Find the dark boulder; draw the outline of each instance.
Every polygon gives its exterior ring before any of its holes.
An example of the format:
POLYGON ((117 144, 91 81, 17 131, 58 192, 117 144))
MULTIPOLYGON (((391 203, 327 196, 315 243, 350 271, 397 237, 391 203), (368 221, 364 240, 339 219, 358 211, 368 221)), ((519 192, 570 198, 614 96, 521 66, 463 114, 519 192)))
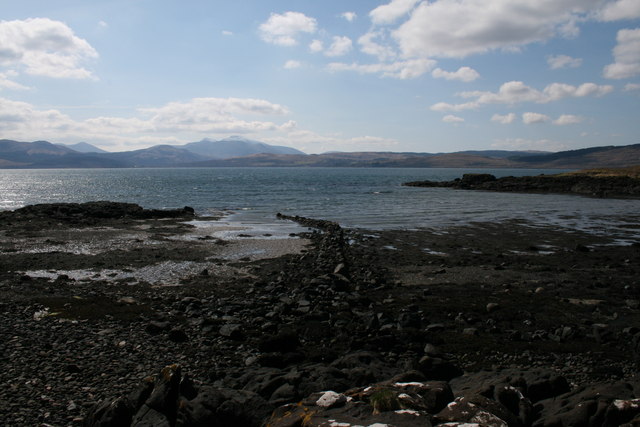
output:
POLYGON ((258 349, 262 352, 292 352, 299 346, 300 342, 297 333, 292 330, 285 330, 276 335, 267 335, 261 339, 258 345, 258 349))
MULTIPOLYGON (((452 380, 451 384, 455 394, 467 396, 477 394, 492 398, 496 398, 496 391, 502 390, 506 387, 513 387, 526 398, 534 403, 544 399, 552 398, 568 392, 570 388, 566 379, 552 370, 542 369, 521 370, 517 369, 502 369, 495 371, 484 371, 466 374, 452 380)), ((510 399, 504 395, 501 400, 510 399)))
POLYGON ((185 207, 181 209, 162 210, 158 209, 145 209, 136 204, 106 201, 96 201, 83 203, 56 203, 31 205, 12 211, 0 212, 0 219, 15 221, 30 221, 35 219, 54 220, 60 223, 70 223, 76 225, 92 225, 106 220, 135 219, 174 218, 191 218, 196 215, 194 209, 190 207, 185 207))
POLYGON ((218 333, 222 336, 233 340, 240 341, 246 339, 242 329, 242 325, 238 324, 226 324, 221 326, 218 333))
POLYGON ((428 379, 435 380, 448 381, 459 376, 463 375, 464 372, 457 366, 444 358, 425 355, 418 361, 418 368, 428 379))
POLYGON ((268 416, 274 408, 258 395, 249 391, 213 388, 203 388, 194 399, 181 403, 177 417, 176 426, 188 427, 221 426, 219 427, 234 426, 261 427, 264 419, 268 416))
POLYGON ((145 329, 146 332, 152 335, 156 335, 162 333, 163 331, 167 331, 171 329, 171 323, 167 321, 150 321, 147 325, 145 329))
POLYGON ((145 380, 140 388, 126 397, 99 403, 91 409, 85 418, 84 425, 88 427, 159 426, 173 427, 232 426, 260 427, 263 421, 274 408, 257 394, 249 391, 209 387, 203 387, 198 390, 188 378, 181 375, 181 368, 177 365, 171 365, 164 368, 158 376, 145 380))
POLYGON ((540 402, 541 411, 539 421, 535 425, 544 426, 567 426, 580 425, 613 427, 628 423, 640 415, 640 401, 634 392, 634 387, 626 382, 621 381, 613 383, 606 383, 576 388, 572 391, 551 399, 544 400, 540 402))

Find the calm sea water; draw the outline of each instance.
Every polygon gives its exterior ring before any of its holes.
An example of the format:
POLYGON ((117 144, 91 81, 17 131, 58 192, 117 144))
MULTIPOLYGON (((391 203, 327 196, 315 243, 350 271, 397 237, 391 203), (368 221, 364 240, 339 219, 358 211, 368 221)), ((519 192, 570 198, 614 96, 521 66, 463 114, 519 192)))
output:
POLYGON ((276 212, 333 220, 345 226, 378 229, 401 228, 407 229, 432 228, 478 221, 492 221, 508 219, 523 219, 535 224, 552 224, 573 229, 589 230, 595 233, 618 235, 622 238, 635 238, 634 229, 639 223, 640 200, 597 199, 574 196, 501 193, 403 187, 402 182, 417 180, 450 180, 469 172, 492 173, 497 176, 557 173, 557 170, 506 170, 349 168, 203 168, 199 169, 130 169, 0 170, 0 210, 14 209, 29 204, 55 202, 79 202, 101 200, 133 202, 148 208, 177 208, 189 205, 202 214, 225 212, 231 220, 266 224, 275 222, 276 212))

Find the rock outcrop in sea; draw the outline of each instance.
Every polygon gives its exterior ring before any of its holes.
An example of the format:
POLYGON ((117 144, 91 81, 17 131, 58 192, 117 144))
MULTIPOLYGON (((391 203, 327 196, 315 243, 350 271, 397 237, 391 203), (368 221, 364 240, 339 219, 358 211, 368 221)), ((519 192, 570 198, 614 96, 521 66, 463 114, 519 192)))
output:
POLYGON ((156 218, 191 218, 195 216, 195 212, 193 208, 186 206, 181 209, 145 209, 138 205, 133 203, 102 201, 75 203, 56 203, 29 205, 14 211, 0 211, 0 220, 9 221, 27 222, 35 220, 56 221, 63 221, 67 223, 73 223, 86 225, 99 223, 111 220, 140 220, 156 218))
POLYGON ((404 186, 423 187, 444 187, 457 189, 511 192, 556 193, 574 194, 595 197, 624 197, 635 198, 640 197, 640 179, 627 176, 593 176, 581 174, 551 175, 526 176, 518 177, 512 176, 497 178, 493 175, 480 173, 481 174, 466 174, 452 181, 422 181, 406 182, 404 186))

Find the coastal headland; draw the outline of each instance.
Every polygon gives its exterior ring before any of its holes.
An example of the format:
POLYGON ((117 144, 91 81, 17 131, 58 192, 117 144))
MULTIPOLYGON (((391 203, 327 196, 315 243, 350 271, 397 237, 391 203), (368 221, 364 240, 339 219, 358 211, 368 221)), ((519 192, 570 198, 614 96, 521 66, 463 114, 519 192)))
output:
POLYGON ((37 205, 0 213, 0 384, 0 418, 7 425, 323 426, 327 425, 452 426, 500 426, 639 425, 640 416, 640 215, 628 219, 629 240, 619 241, 609 236, 515 221, 466 224, 437 229, 375 231, 343 228, 331 221, 279 215, 273 221, 298 223, 302 231, 281 239, 245 231, 232 241, 196 224, 216 218, 199 218, 190 208, 168 211, 148 210, 132 204, 98 203, 37 205))
POLYGON ((442 187, 469 190, 476 190, 510 192, 556 193, 608 198, 640 198, 640 166, 633 167, 584 170, 576 172, 548 175, 526 176, 516 177, 510 176, 498 178, 490 174, 464 174, 462 178, 458 178, 452 181, 417 181, 405 183, 406 186, 421 187, 442 187))

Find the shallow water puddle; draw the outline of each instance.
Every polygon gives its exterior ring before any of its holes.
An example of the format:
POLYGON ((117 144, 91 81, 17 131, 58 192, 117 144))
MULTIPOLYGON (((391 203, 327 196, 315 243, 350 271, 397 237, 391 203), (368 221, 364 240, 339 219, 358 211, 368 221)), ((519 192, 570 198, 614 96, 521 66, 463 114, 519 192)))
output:
POLYGON ((97 271, 95 270, 37 270, 23 272, 29 276, 39 278, 47 278, 51 280, 55 280, 61 275, 65 275, 77 281, 130 281, 131 285, 140 282, 146 282, 153 285, 164 286, 170 286, 179 285, 183 279, 200 274, 205 270, 217 274, 238 274, 238 269, 219 264, 185 261, 179 262, 167 261, 158 264, 150 265, 130 270, 105 269, 97 271))
POLYGON ((212 234, 212 236, 227 240, 240 239, 250 237, 257 238, 280 239, 289 239, 300 233, 307 232, 309 229, 289 220, 274 220, 273 222, 255 221, 244 219, 235 214, 231 214, 219 220, 197 219, 183 223, 195 227, 187 234, 194 235, 212 234))
POLYGON ((134 246, 144 246, 161 245, 162 241, 143 233, 124 233, 115 229, 101 228, 93 228, 89 229, 75 229, 62 232, 52 232, 52 237, 44 238, 12 238, 13 245, 11 252, 17 252, 39 254, 55 252, 77 255, 96 255, 115 250, 126 250, 134 246))
POLYGON ((423 248, 422 251, 427 254, 431 255, 440 256, 448 256, 448 254, 443 252, 433 250, 429 248, 423 248))

